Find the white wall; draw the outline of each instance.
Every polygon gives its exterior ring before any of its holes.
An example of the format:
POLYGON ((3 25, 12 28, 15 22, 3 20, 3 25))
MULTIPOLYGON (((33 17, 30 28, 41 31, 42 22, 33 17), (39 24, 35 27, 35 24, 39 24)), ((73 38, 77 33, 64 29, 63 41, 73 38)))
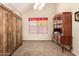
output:
POLYGON ((46 4, 44 8, 41 10, 37 10, 39 9, 35 10, 33 8, 27 12, 26 11, 23 15, 23 23, 22 21, 23 25, 23 40, 51 40, 52 37, 51 36, 53 27, 52 18, 55 13, 56 9, 55 11, 56 7, 55 9, 55 4, 46 4), (28 18, 31 17, 48 17, 48 33, 46 34, 29 34, 29 25, 28 18))
POLYGON ((73 41, 73 51, 72 52, 77 55, 79 55, 79 22, 76 22, 74 17, 74 13, 77 11, 79 11, 79 4, 75 3, 77 4, 70 4, 66 3, 68 4, 64 3, 66 4, 62 3, 64 4, 58 4, 57 7, 57 11, 56 9, 57 13, 59 13, 65 11, 69 11, 73 13, 72 17, 73 15, 72 20, 72 29, 73 41))

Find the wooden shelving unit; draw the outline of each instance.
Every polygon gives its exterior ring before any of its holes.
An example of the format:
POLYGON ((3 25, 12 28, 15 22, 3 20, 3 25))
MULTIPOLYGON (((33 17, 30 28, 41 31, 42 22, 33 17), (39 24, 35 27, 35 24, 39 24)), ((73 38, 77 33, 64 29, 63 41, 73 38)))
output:
POLYGON ((72 47, 72 13, 70 12, 64 12, 60 14, 56 14, 53 18, 53 32, 52 41, 54 41, 58 44, 61 45, 63 51, 64 48, 70 51, 71 51, 72 47))

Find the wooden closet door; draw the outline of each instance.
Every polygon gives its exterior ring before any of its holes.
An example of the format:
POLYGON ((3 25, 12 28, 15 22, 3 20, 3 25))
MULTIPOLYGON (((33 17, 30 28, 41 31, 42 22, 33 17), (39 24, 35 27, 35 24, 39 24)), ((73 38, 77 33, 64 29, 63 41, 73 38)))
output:
POLYGON ((3 51, 3 23, 2 16, 3 18, 2 13, 3 12, 1 6, 0 9, 0 57, 2 55, 3 51))
POLYGON ((20 37, 20 44, 22 44, 22 18, 20 18, 20 33, 19 31, 20 37))
POLYGON ((12 16, 13 20, 13 24, 12 22, 13 26, 13 41, 14 45, 13 43, 14 47, 14 51, 17 47, 16 46, 16 19, 15 15, 12 16))
POLYGON ((13 44, 12 39, 12 31, 11 18, 11 13, 7 12, 9 11, 3 10, 3 28, 4 34, 3 32, 4 36, 4 47, 3 51, 4 49, 4 54, 6 55, 10 55, 8 54, 12 52, 12 44, 13 46, 12 42, 13 44))
POLYGON ((17 38, 16 43, 18 48, 20 46, 22 41, 21 38, 21 19, 19 18, 17 18, 16 23, 16 40, 17 38))
POLYGON ((12 53, 14 50, 14 44, 13 39, 14 41, 13 36, 13 26, 12 22, 13 24, 12 14, 10 13, 9 17, 8 15, 7 25, 8 23, 7 28, 7 39, 8 39, 7 43, 9 48, 9 52, 12 53))

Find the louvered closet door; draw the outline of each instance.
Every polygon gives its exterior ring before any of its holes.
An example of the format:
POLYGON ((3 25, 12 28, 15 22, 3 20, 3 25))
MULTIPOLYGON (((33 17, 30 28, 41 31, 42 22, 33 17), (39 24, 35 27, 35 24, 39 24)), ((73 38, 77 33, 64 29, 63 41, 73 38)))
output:
POLYGON ((2 14, 2 8, 0 6, 0 57, 2 55, 3 51, 3 25, 2 14))
POLYGON ((3 10, 3 28, 4 34, 3 32, 4 36, 4 51, 5 55, 9 55, 10 52, 11 54, 13 42, 12 41, 12 31, 11 18, 11 13, 7 12, 9 11, 3 10))

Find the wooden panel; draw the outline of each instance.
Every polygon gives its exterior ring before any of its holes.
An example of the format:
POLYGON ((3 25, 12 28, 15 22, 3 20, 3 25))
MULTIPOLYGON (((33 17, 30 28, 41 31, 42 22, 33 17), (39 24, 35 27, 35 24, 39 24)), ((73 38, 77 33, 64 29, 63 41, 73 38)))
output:
POLYGON ((12 19, 13 20, 11 15, 12 14, 8 15, 7 26, 7 30, 6 28, 7 32, 7 40, 8 52, 11 53, 12 52, 14 47, 12 46, 14 45, 13 42, 13 34, 12 36, 13 32, 12 21, 13 23, 12 19))
POLYGON ((17 40, 16 41, 17 47, 20 46, 22 41, 21 40, 21 18, 17 18, 16 23, 16 38, 17 40))
POLYGON ((71 13, 63 13, 63 22, 64 34, 66 36, 72 36, 72 22, 71 13))
POLYGON ((62 45, 64 45, 66 47, 69 46, 68 50, 71 50, 72 46, 72 13, 70 12, 64 12, 63 15, 63 19, 62 17, 63 23, 63 28, 64 32, 63 30, 64 34, 63 37, 61 41, 62 41, 62 45), (68 46, 66 46, 66 45, 67 45, 68 46))
POLYGON ((16 18, 13 14, 12 19, 13 17, 13 37, 14 49, 16 49, 16 18))
POLYGON ((2 15, 2 8, 0 6, 0 55, 2 55, 3 49, 3 26, 2 15))
POLYGON ((12 30, 10 20, 11 15, 10 17, 11 14, 5 10, 3 10, 3 29, 4 41, 3 40, 4 44, 3 47, 4 45, 3 49, 4 47, 3 51, 5 52, 2 52, 6 55, 9 55, 7 54, 11 52, 11 49, 12 45, 11 47, 12 41, 12 35, 11 34, 12 30))

